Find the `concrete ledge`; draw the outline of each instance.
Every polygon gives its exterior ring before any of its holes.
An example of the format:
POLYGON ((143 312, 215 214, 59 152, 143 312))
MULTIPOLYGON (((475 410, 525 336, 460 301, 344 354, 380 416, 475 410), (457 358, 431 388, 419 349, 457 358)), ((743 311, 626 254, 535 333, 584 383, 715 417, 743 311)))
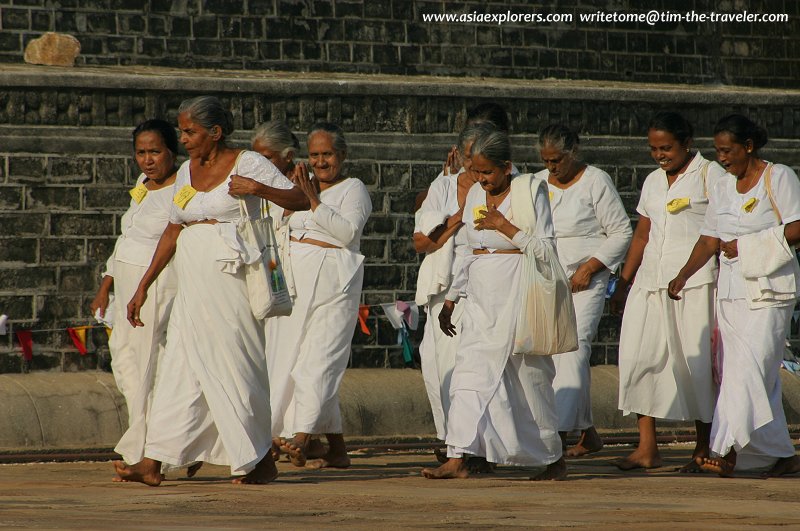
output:
POLYGON ((211 91, 221 93, 236 93, 244 91, 262 92, 277 96, 312 95, 355 96, 381 94, 385 96, 436 96, 485 97, 488 92, 495 98, 530 98, 533 92, 537 99, 586 99, 612 102, 629 101, 681 101, 686 103, 739 104, 757 102, 759 106, 796 104, 800 99, 800 90, 755 88, 719 85, 705 86, 678 84, 654 84, 591 80, 538 80, 483 78, 477 83, 473 78, 438 76, 406 76, 379 74, 355 74, 320 72, 290 72, 227 70, 179 69, 145 66, 76 67, 71 69, 34 65, 0 64, 0 87, 89 87, 102 89, 187 91, 188 86, 194 91, 211 91))
MULTIPOLYGON (((109 448, 114 446, 127 427, 127 414, 123 398, 117 390, 112 374, 101 372, 79 373, 35 373, 24 375, 0 375, 0 451, 27 451, 74 448, 109 448)), ((372 438, 407 440, 433 437, 435 431, 420 371, 393 369, 351 369, 345 374, 340 395, 346 437, 361 439, 372 438)), ((592 395, 596 427, 604 431, 635 431, 635 417, 622 417, 617 407, 618 371, 616 366, 597 366, 592 369, 592 395)), ((800 378, 782 370, 784 407, 788 424, 800 425, 800 378)), ((692 423, 660 422, 659 427, 692 428, 692 423)))

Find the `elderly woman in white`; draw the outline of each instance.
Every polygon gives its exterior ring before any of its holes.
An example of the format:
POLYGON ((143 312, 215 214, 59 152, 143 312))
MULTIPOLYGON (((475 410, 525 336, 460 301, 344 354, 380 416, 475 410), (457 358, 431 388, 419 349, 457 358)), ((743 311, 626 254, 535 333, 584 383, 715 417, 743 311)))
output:
POLYGON ((469 154, 476 137, 482 132, 488 132, 493 128, 490 124, 466 125, 459 136, 458 147, 455 154, 451 151, 446 169, 454 162, 460 169, 455 173, 448 172, 437 177, 429 187, 425 201, 415 216, 416 221, 413 239, 416 251, 427 254, 419 270, 416 298, 417 304, 426 306, 428 317, 426 321, 423 339, 420 345, 421 368, 432 411, 438 439, 446 440, 447 414, 449 407, 450 381, 460 338, 460 328, 463 305, 456 306, 451 320, 458 333, 454 336, 445 335, 440 328, 437 319, 453 279, 463 259, 471 253, 462 219, 467 192, 475 183, 474 177, 464 166, 469 165, 469 154))
POLYGON ((548 183, 549 194, 559 260, 571 282, 578 329, 578 350, 554 356, 556 375, 553 383, 561 437, 565 442, 568 432, 580 431, 579 443, 565 451, 566 457, 576 457, 599 451, 604 445, 594 426, 591 407, 590 378, 591 341, 595 336, 604 307, 606 289, 611 272, 619 266, 628 248, 632 232, 630 221, 610 176, 606 172, 582 162, 577 156, 579 140, 578 135, 563 125, 550 125, 541 132, 539 138, 539 152, 546 169, 534 175, 548 183))
POLYGON ((717 299, 719 328, 723 346, 722 381, 713 420, 712 437, 713 457, 697 458, 698 466, 724 476, 746 470, 764 470, 766 476, 778 476, 800 472, 800 458, 796 454, 788 431, 782 404, 780 369, 786 334, 800 285, 800 272, 794 247, 800 240, 800 182, 795 172, 786 166, 765 161, 757 153, 767 142, 766 132, 746 117, 734 114, 723 118, 716 124, 714 141, 718 159, 728 173, 709 189, 710 203, 700 237, 686 264, 669 284, 670 296, 680 301, 680 292, 706 259, 721 250, 717 299))
POLYGON ((662 112, 655 115, 649 124, 648 139, 651 155, 660 167, 648 175, 643 185, 637 210, 639 218, 611 303, 612 311, 618 311, 624 303, 619 349, 619 408, 626 414, 636 413, 640 443, 632 453, 616 462, 619 469, 652 468, 662 465, 656 437, 656 418, 695 422, 697 441, 692 460, 681 468, 682 472, 700 472, 694 459, 708 456, 711 425, 715 400, 712 366, 711 342, 714 319, 714 300, 717 266, 714 256, 708 257, 688 284, 684 299, 677 304, 668 297, 667 284, 677 273, 690 254, 708 206, 707 190, 723 175, 724 169, 692 150, 692 126, 679 113, 662 112))
POLYGON ((271 447, 269 393, 264 346, 264 326, 251 311, 242 265, 254 253, 239 240, 235 225, 242 219, 242 200, 247 218, 260 217, 260 197, 293 209, 309 208, 306 197, 261 154, 230 148, 224 140, 233 132, 232 117, 217 98, 204 96, 182 102, 178 116, 180 139, 191 158, 182 165, 176 179, 172 213, 152 260, 128 306, 128 321, 135 327, 143 325, 141 312, 150 287, 173 256, 178 288, 168 330, 167 346, 157 378, 142 461, 134 465, 114 462, 120 478, 156 486, 162 482, 161 466, 178 467, 204 462, 230 466, 235 483, 266 483, 278 476, 274 461, 268 454, 271 447))
POLYGON ((356 323, 363 279, 363 256, 360 252, 360 238, 372 208, 370 196, 362 181, 344 176, 342 169, 347 153, 347 146, 342 130, 334 124, 318 123, 308 133, 308 152, 314 178, 309 179, 305 165, 298 165, 295 180, 310 202, 310 210, 291 214, 288 220, 290 235, 289 261, 284 265, 293 272, 295 293, 292 315, 270 319, 267 334, 269 338, 266 354, 271 385, 272 429, 275 445, 288 454, 296 466, 305 466, 311 435, 325 434, 329 445, 328 452, 312 466, 347 468, 350 463, 345 444, 338 395, 339 387, 350 357, 351 341, 356 323))
POLYGON ((129 430, 115 449, 128 464, 138 463, 143 457, 147 420, 158 362, 166 343, 167 327, 176 289, 176 281, 171 267, 167 266, 153 286, 151 295, 141 312, 148 326, 136 328, 127 325, 125 303, 132 297, 153 256, 160 237, 169 221, 177 169, 175 162, 178 148, 178 142, 174 127, 162 120, 152 119, 141 123, 133 132, 135 160, 142 172, 130 194, 132 198, 128 209, 121 219, 121 232, 112 254, 108 259, 102 283, 91 305, 92 312, 115 325, 109 343, 115 380, 126 401, 129 430), (106 315, 112 286, 117 303, 111 306, 111 315, 106 315))
POLYGON ((478 182, 471 188, 465 201, 463 219, 472 253, 464 259, 439 316, 440 325, 447 336, 457 333, 451 319, 456 301, 464 305, 460 341, 450 387, 450 403, 446 439, 449 460, 436 469, 423 469, 422 474, 429 479, 463 478, 469 475, 466 460, 470 455, 481 456, 491 463, 546 467, 534 480, 561 479, 566 473, 557 426, 552 385, 554 370, 552 359, 542 356, 514 354, 517 319, 521 309, 523 253, 544 254, 544 247, 553 246, 553 229, 545 185, 528 174, 512 192, 511 148, 507 133, 490 130, 477 138, 473 144, 470 168, 478 182), (527 226, 522 230, 510 219, 512 203, 519 218, 523 212, 536 219, 535 226, 527 226))

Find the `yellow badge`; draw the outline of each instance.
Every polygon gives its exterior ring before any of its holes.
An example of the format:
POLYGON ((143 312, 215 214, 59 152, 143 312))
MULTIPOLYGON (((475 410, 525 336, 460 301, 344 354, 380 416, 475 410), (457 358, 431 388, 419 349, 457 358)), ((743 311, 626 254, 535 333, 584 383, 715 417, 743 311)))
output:
POLYGON ((690 206, 690 198, 675 198, 667 203, 666 206, 667 211, 671 213, 676 213, 690 206))
POLYGON ((139 183, 136 187, 132 188, 129 192, 130 195, 137 204, 140 204, 147 194, 148 190, 143 183, 139 183))
POLYGON ((753 197, 746 201, 742 207, 743 211, 747 213, 749 213, 753 211, 758 202, 757 198, 753 197))
POLYGON ((487 211, 488 209, 486 205, 480 205, 473 208, 473 217, 474 221, 477 221, 484 218, 485 216, 484 211, 487 211))
POLYGON ((174 197, 173 203, 183 210, 185 207, 192 198, 196 195, 197 191, 190 185, 185 185, 178 191, 174 197))
POLYGON ((549 200, 552 201, 554 197, 554 192, 550 191, 549 194, 549 200))

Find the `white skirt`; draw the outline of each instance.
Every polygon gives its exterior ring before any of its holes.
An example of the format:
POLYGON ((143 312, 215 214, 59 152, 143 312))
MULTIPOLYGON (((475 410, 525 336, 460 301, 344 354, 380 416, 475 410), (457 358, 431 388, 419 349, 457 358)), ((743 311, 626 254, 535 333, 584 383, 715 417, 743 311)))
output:
POLYGON ((438 317, 443 305, 446 293, 442 293, 432 298, 428 307, 423 339, 419 346, 422 374, 430 404, 437 433, 437 437, 441 440, 446 440, 447 415, 450 405, 450 382, 455 364, 456 356, 461 337, 461 322, 465 305, 456 303, 451 320, 458 334, 454 337, 449 337, 443 333, 439 325, 438 317))
POLYGON ((782 404, 780 369, 783 356, 786 333, 793 310, 792 306, 766 308, 751 310, 744 299, 718 301, 719 328, 723 347, 722 378, 712 429, 712 452, 723 457, 732 449, 737 452, 736 470, 771 468, 779 458, 794 456, 795 452, 788 430, 782 404))
POLYGON ((144 327, 133 328, 127 321, 127 306, 148 267, 114 261, 114 290, 116 302, 113 307, 115 325, 109 340, 109 347, 112 358, 111 366, 118 388, 125 398, 128 414, 128 429, 114 450, 129 464, 139 463, 144 456, 146 429, 158 365, 166 345, 167 327, 177 287, 172 265, 167 265, 148 291, 148 297, 139 314, 144 327))
POLYGON ((230 251, 213 225, 197 224, 184 229, 179 236, 174 263, 179 285, 168 330, 167 346, 157 378, 144 455, 176 468, 200 461, 230 466, 233 474, 247 474, 266 456, 271 446, 269 392, 264 354, 264 323, 255 319, 250 308, 243 268, 235 274, 224 273, 215 257, 229 255, 230 251))
POLYGON ((350 358, 351 343, 356 323, 363 279, 362 265, 346 289, 342 289, 339 273, 339 254, 347 251, 319 247, 311 244, 292 242, 290 257, 296 288, 296 296, 291 316, 268 319, 266 356, 271 384, 272 430, 275 436, 291 437, 298 433, 325 434, 343 432, 338 393, 342 378, 350 358))
POLYGON ((633 413, 663 419, 686 421, 697 420, 708 423, 712 421, 716 392, 712 376, 711 335, 714 319, 714 305, 715 289, 711 283, 684 290, 680 301, 670 300, 665 289, 653 292, 641 289, 635 283, 629 292, 622 322, 619 350, 619 407, 625 415, 633 413))
POLYGON ((458 303, 465 305, 461 333, 461 340, 451 381, 447 435, 448 457, 460 457, 466 454, 481 456, 494 463, 527 466, 543 466, 557 461, 562 455, 560 438, 558 434, 552 383, 555 371, 552 359, 546 356, 512 355, 517 315, 520 304, 519 278, 523 256, 510 254, 487 255, 480 255, 470 266, 466 299, 458 303))
POLYGON ((591 342, 595 337, 605 303, 605 293, 611 271, 606 271, 595 276, 587 289, 572 295, 576 313, 578 336, 578 347, 576 351, 552 356, 556 372, 553 385, 560 432, 568 432, 587 429, 593 425, 591 398, 591 374, 590 370, 591 342))

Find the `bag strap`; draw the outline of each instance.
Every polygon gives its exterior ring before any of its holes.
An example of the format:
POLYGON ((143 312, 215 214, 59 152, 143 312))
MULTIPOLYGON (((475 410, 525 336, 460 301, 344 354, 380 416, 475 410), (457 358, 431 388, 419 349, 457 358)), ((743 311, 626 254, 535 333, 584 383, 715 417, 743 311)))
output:
POLYGON ((709 168, 712 162, 707 160, 704 165, 702 171, 702 176, 704 188, 704 194, 706 198, 707 200, 708 198, 708 191, 707 180, 709 168))
MULTIPOLYGON (((243 197, 239 197, 239 203, 240 219, 249 219, 249 214, 246 209, 246 204, 243 197)), ((232 175, 238 175, 238 167, 240 160, 242 156, 246 150, 240 150, 237 156, 233 167, 230 173, 232 175)))
POLYGON ((768 163, 765 172, 764 179, 767 195, 774 213, 775 213, 779 225, 783 224, 782 223, 782 217, 775 201, 772 190, 771 181, 771 176, 773 165, 772 163, 768 163))

